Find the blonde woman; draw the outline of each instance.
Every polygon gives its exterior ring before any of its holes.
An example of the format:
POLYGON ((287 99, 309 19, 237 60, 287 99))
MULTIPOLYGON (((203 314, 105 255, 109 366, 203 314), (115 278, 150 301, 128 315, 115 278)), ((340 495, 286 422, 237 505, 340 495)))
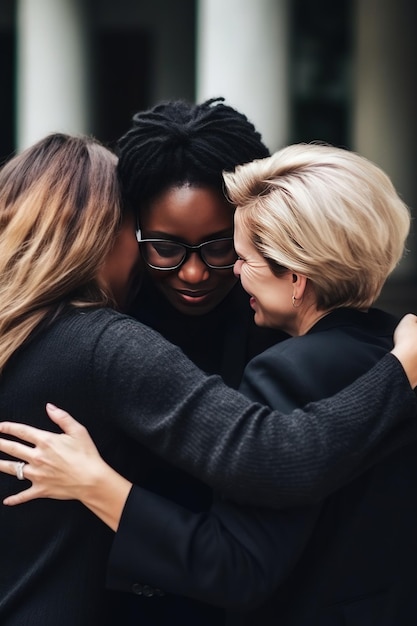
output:
MULTIPOLYGON (((238 610, 233 623, 313 624, 327 614, 334 620, 351 613, 358 589, 364 596, 360 618, 375 610, 381 626, 390 606, 397 623, 401 623, 400 588, 405 612, 413 602, 407 586, 414 583, 410 568, 415 559, 413 532, 417 521, 414 493, 415 450, 408 447, 370 470, 319 506, 282 512, 237 506, 221 499, 209 515, 196 515, 134 486, 102 461, 85 431, 54 407, 48 409, 68 434, 56 436, 16 422, 33 415, 32 426, 49 428, 42 409, 47 400, 71 410, 89 429, 103 456, 122 473, 128 449, 122 445, 125 437, 138 438, 207 481, 225 495, 267 507, 306 503, 385 455, 416 434, 414 421, 401 427, 406 416, 415 417, 416 399, 396 358, 388 354, 394 327, 391 318, 365 311, 378 292, 382 277, 368 300, 354 300, 353 286, 335 295, 316 280, 329 266, 329 280, 339 285, 338 263, 364 255, 367 264, 358 264, 358 275, 368 267, 368 247, 355 245, 355 213, 347 220, 348 192, 362 169, 370 179, 362 204, 374 204, 379 197, 388 209, 379 216, 369 208, 369 222, 382 233, 389 223, 391 241, 380 277, 388 274, 400 258, 408 229, 409 213, 378 168, 353 155, 360 167, 352 172, 347 161, 332 159, 326 149, 297 147, 226 176, 227 191, 238 206, 236 220, 237 273, 251 296, 257 324, 284 326, 296 336, 260 356, 247 371, 245 386, 264 401, 286 412, 317 395, 331 395, 381 361, 365 378, 334 398, 288 415, 263 408, 224 386, 217 377, 204 377, 180 352, 144 326, 102 306, 117 290, 122 295, 136 267, 131 216, 124 215, 116 237, 119 207, 111 156, 95 144, 58 136, 42 142, 8 165, 0 180, 4 271, 10 271, 1 287, 7 304, 7 285, 21 278, 13 297, 30 292, 21 310, 12 309, 0 339, 22 333, 3 360, 1 411, 13 420, 0 426, 0 431, 33 442, 34 447, 2 439, 0 449, 15 459, 0 461, 0 467, 7 475, 0 483, 3 498, 13 490, 16 476, 34 484, 5 502, 10 505, 40 497, 79 498, 115 531, 107 582, 113 587, 161 600, 168 591, 238 610), (320 248, 314 229, 337 239, 337 245, 320 248), (298 241, 296 228, 310 215, 309 237, 298 241), (381 448, 382 429, 389 421, 397 426, 381 448), (353 256, 340 255, 343 228, 353 256), (24 272, 18 263, 27 249, 33 251, 24 272), (100 159, 106 161, 105 182, 97 175, 100 159), (37 296, 32 287, 39 271, 42 275, 37 296), (286 267, 271 251, 284 250, 286 267), (308 275, 318 255, 321 271, 308 275), (261 218, 277 207, 272 224, 261 218), (378 522, 384 532, 383 546, 376 530, 378 522), (321 206, 327 217, 311 216, 321 206), (130 262, 117 264, 131 250, 130 262), (306 215, 292 216, 300 205, 306 215), (21 230, 31 210, 30 226, 21 230), (277 197, 271 205, 269 195, 277 190, 277 197), (383 569, 380 554, 391 565, 383 569), (87 250, 101 245, 95 256, 87 250), (81 154, 69 149, 74 141, 81 154), (389 392, 381 383, 390 379, 389 392), (254 614, 252 606, 265 602, 254 614), (403 548, 408 543, 410 562, 403 548)), ((105 623, 102 593, 104 566, 111 539, 104 526, 77 503, 48 500, 2 511, 4 573, 0 611, 2 625, 105 623)), ((402 341, 394 354, 404 357, 412 386, 416 383, 416 361, 402 341)))

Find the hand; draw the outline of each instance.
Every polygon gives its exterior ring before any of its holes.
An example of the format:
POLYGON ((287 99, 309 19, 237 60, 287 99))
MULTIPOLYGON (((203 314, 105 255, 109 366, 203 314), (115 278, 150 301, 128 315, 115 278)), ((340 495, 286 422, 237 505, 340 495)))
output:
MULTIPOLYGON (((87 430, 67 413, 51 404, 46 404, 46 410, 52 421, 59 425, 64 433, 58 434, 41 430, 24 424, 9 422, 0 422, 0 433, 11 435, 32 445, 0 438, 0 450, 18 459, 25 461, 23 472, 24 478, 32 482, 31 487, 7 498, 2 502, 7 505, 20 504, 36 498, 73 499, 84 500, 85 495, 95 482, 96 478, 106 465, 100 456, 87 430)), ((0 472, 16 475, 17 461, 0 460, 0 472)))
POLYGON ((407 314, 402 319, 396 328, 394 334, 394 346, 392 353, 399 359, 402 364, 413 389, 417 386, 417 316, 412 314, 407 314))

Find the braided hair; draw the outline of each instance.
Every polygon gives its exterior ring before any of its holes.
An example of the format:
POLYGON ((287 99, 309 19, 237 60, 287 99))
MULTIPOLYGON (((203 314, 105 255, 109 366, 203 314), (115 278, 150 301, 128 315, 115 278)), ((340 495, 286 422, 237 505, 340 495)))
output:
POLYGON ((131 129, 120 138, 117 144, 119 178, 126 198, 137 209, 145 205, 160 193, 172 186, 180 186, 186 183, 223 190, 222 171, 232 171, 238 165, 260 158, 269 156, 269 151, 262 141, 261 135, 247 117, 230 106, 223 104, 225 98, 215 98, 196 105, 182 100, 163 102, 146 111, 135 113, 131 129))

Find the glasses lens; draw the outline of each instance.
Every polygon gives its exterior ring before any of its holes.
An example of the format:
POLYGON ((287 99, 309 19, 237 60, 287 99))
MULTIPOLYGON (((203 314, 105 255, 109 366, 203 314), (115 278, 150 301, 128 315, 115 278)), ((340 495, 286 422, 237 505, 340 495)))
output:
POLYGON ((238 258, 233 245, 233 238, 226 238, 205 243, 201 247, 201 253, 204 260, 208 265, 217 268, 227 267, 233 265, 238 258))
POLYGON ((142 253, 147 263, 152 266, 165 269, 177 267, 181 263, 185 255, 185 249, 182 245, 172 242, 161 240, 157 241, 146 241, 141 244, 142 253))

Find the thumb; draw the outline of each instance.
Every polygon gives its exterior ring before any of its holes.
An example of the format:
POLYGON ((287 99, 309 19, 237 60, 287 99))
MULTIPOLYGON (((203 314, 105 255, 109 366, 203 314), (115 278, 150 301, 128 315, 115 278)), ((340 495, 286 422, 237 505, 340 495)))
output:
POLYGON ((63 432, 69 435, 75 435, 81 431, 86 429, 78 422, 67 412, 53 404, 48 402, 46 405, 46 411, 50 419, 55 423, 61 428, 63 432))

